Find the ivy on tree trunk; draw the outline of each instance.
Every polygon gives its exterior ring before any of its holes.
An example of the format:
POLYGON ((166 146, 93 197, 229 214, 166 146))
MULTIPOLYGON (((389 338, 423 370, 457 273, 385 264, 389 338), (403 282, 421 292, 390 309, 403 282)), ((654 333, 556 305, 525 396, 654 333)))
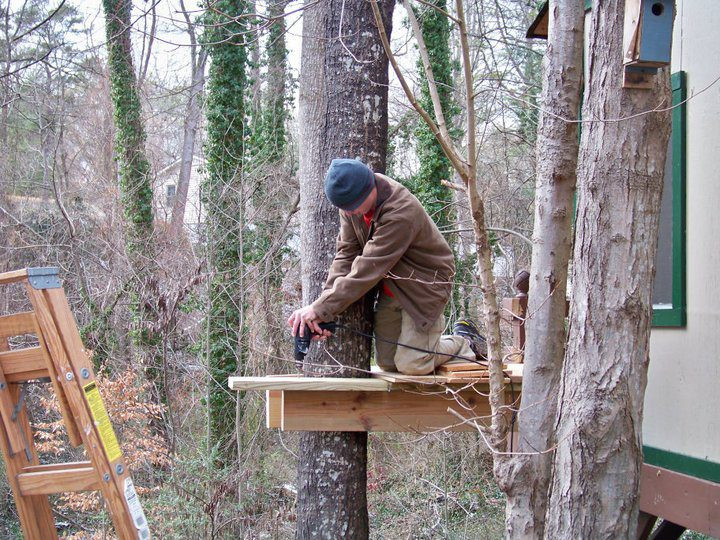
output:
MULTIPOLYGON (((417 143, 417 156, 421 166, 410 187, 439 228, 446 228, 451 224, 453 199, 449 189, 440 180, 452 181, 453 169, 440 144, 425 122, 420 122, 415 131, 417 143)), ((450 46, 450 20, 439 10, 447 11, 446 0, 431 0, 431 4, 437 8, 422 6, 423 11, 418 16, 443 112, 447 123, 451 125, 453 117, 458 114, 458 108, 452 97, 453 82, 450 46)), ((418 59, 417 66, 422 83, 419 101, 422 107, 429 111, 433 120, 437 120, 433 112, 433 105, 422 60, 418 59)))
MULTIPOLYGON (((121 199, 125 220, 125 244, 134 278, 130 289, 131 309, 134 318, 132 335, 136 346, 152 348, 155 340, 152 324, 157 318, 150 295, 157 290, 155 245, 153 240, 154 226, 153 195, 150 165, 145 152, 146 137, 137 80, 133 65, 131 31, 132 0, 102 0, 105 15, 111 97, 115 127, 116 151, 121 199)), ((164 374, 160 360, 153 352, 145 361, 147 378, 153 383, 161 401, 166 402, 164 374)))
POLYGON ((127 226, 126 241, 128 251, 138 271, 143 267, 142 260, 152 261, 152 245, 150 241, 153 231, 153 196, 149 163, 145 153, 146 136, 142 116, 142 110, 133 63, 131 37, 131 18, 132 4, 131 0, 104 0, 103 5, 105 12, 109 71, 111 87, 111 97, 114 109, 114 120, 116 128, 116 148, 121 196, 127 226))
POLYGON ((219 463, 228 464, 234 455, 233 442, 235 426, 235 399, 227 390, 227 379, 241 368, 245 357, 243 329, 243 309, 245 301, 243 291, 243 175, 245 95, 247 84, 247 52, 245 40, 246 24, 241 16, 247 12, 247 2, 234 0, 212 1, 207 11, 205 41, 211 61, 207 86, 206 113, 207 117, 206 178, 202 186, 202 202, 206 211, 205 226, 208 265, 211 275, 206 325, 206 350, 209 372, 208 399, 208 443, 210 448, 216 448, 219 463))

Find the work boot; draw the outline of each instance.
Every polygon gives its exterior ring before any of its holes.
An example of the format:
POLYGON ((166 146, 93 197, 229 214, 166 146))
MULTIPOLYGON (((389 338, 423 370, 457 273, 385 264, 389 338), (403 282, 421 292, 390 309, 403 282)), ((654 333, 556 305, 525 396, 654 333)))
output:
POLYGON ((453 335, 461 336, 467 340, 472 350, 475 354, 477 360, 487 360, 487 343, 485 338, 480 333, 477 327, 472 321, 465 319, 460 319, 453 325, 453 335))

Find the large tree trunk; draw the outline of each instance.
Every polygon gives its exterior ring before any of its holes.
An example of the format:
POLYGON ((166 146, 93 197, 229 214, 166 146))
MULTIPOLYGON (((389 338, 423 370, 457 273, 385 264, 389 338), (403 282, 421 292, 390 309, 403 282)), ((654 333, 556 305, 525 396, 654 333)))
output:
MULTIPOLYGON (((525 365, 520 412, 518 416, 519 432, 518 451, 528 453, 547 451, 552 445, 559 378, 565 350, 565 323, 568 262, 572 243, 573 196, 575 191, 578 144, 578 124, 563 119, 577 120, 581 100, 584 8, 581 2, 559 2, 551 0, 549 12, 549 40, 545 58, 541 114, 537 143, 537 170, 532 262, 526 326, 525 365)), ((512 538, 542 538, 552 457, 550 452, 520 456, 510 462, 513 473, 507 494, 506 523, 508 536, 512 538)))
POLYGON ((637 497, 642 459, 641 433, 652 303, 651 298, 665 160, 670 127, 670 111, 643 113, 670 103, 668 69, 660 70, 650 90, 622 89, 623 0, 609 0, 593 4, 588 59, 589 72, 583 111, 583 128, 578 169, 578 197, 569 336, 559 394, 557 426, 557 445, 545 534, 546 538, 634 538, 638 511, 637 497))
MULTIPOLYGON (((370 5, 362 0, 330 0, 320 3, 309 2, 304 15, 299 120, 300 127, 301 253, 303 281, 303 301, 308 304, 319 295, 335 250, 335 240, 338 229, 338 212, 325 198, 323 188, 324 174, 332 158, 340 157, 358 157, 364 160, 377 172, 384 172, 387 140, 387 59, 380 44, 370 5), (339 31, 344 45, 338 38, 339 31)), ((298 467, 297 538, 366 538, 369 534, 366 501, 366 433, 308 432, 301 435, 298 467)), ((331 373, 335 376, 359 376, 363 373, 350 369, 339 370, 332 358, 349 367, 369 369, 370 341, 341 331, 327 343, 328 354, 321 354, 317 347, 306 359, 305 369, 309 372, 331 373), (329 364, 327 368, 310 368, 315 364, 329 364)), ((359 301, 342 315, 345 324, 368 330, 369 307, 359 301)), ((387 33, 390 29, 393 3, 385 0, 382 5, 387 33)))

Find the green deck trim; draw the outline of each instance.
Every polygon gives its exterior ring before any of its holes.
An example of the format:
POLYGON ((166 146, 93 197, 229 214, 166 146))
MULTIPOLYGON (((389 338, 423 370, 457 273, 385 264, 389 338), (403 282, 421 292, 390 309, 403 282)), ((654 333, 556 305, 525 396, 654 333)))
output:
POLYGON ((673 192, 673 225, 672 229, 673 259, 672 308, 653 309, 653 327, 684 327, 686 323, 686 255, 685 251, 686 237, 686 218, 685 214, 686 182, 686 104, 686 75, 684 71, 679 71, 671 75, 672 103, 674 108, 672 112, 673 192))
POLYGON ((716 483, 720 483, 720 463, 684 455, 648 446, 643 446, 644 462, 648 464, 716 483))

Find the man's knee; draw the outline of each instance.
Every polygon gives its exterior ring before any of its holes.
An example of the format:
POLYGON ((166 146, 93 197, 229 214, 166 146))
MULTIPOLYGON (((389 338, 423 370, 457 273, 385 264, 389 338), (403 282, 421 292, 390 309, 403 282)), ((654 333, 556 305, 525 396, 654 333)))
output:
POLYGON ((422 356, 424 357, 400 358, 395 358, 395 364, 399 372, 405 375, 426 375, 432 373, 434 370, 434 362, 432 356, 422 356))

